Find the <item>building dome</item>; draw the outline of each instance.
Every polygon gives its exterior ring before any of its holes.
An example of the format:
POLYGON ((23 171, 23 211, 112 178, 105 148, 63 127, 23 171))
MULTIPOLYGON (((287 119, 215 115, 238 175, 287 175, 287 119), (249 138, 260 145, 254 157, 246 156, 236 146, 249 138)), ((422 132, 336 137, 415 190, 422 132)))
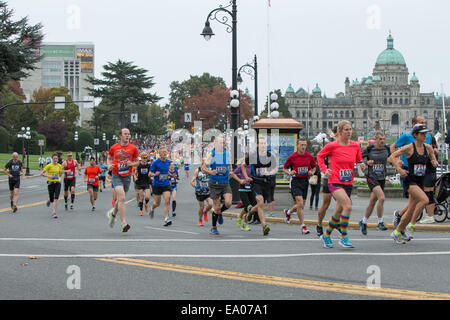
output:
POLYGON ((321 93, 321 89, 319 87, 317 83, 316 82, 316 86, 312 91, 312 93, 319 93, 320 94, 321 93))
POLYGON ((286 93, 295 93, 295 92, 291 84, 289 84, 289 86, 286 91, 286 93))
POLYGON ((381 82, 381 78, 377 72, 373 78, 373 81, 376 82, 381 82))
POLYGON ((419 80, 415 73, 416 72, 414 72, 412 77, 410 81, 413 82, 419 82, 419 80))
POLYGON ((395 64, 402 65, 406 65, 405 60, 402 54, 394 48, 393 44, 394 40, 390 33, 387 39, 387 49, 380 53, 380 54, 377 59, 376 64, 378 65, 395 64))

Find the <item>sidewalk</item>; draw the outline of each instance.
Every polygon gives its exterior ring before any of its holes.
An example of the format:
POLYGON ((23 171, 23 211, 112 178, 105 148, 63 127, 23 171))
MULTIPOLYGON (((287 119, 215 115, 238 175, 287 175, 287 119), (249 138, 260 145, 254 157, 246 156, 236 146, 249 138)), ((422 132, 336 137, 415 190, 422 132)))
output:
MULTIPOLYGON (((37 177, 39 177, 41 170, 30 170, 30 176, 26 176, 25 174, 25 170, 24 169, 24 173, 21 179, 29 179, 37 177)), ((8 176, 6 175, 1 175, 0 178, 0 183, 4 182, 8 182, 8 176)))
MULTIPOLYGON (((287 186, 277 186, 275 193, 275 208, 274 213, 275 217, 266 217, 266 221, 270 223, 284 223, 284 209, 292 208, 292 197, 287 186)), ((366 207, 369 201, 368 197, 359 197, 356 195, 352 195, 352 211, 350 217, 349 228, 355 229, 359 229, 359 221, 363 218, 366 207)), ((389 229, 393 229, 392 221, 393 213, 396 209, 401 210, 407 203, 407 199, 401 198, 389 198, 385 200, 384 209, 384 220, 385 226, 389 229)), ((311 190, 309 188, 308 197, 304 210, 304 214, 305 224, 311 227, 311 232, 315 232, 315 227, 317 224, 317 217, 318 211, 313 208, 313 211, 309 207, 311 190)), ((444 223, 422 224, 416 223, 416 230, 425 231, 431 231, 450 232, 450 220, 447 219, 444 223)), ((327 226, 331 215, 334 211, 336 201, 332 200, 323 222, 323 226, 327 226)), ((376 228, 377 222, 376 205, 367 225, 369 229, 376 228)), ((236 209, 234 204, 230 209, 222 214, 227 217, 236 217, 241 209, 236 209)), ((299 221, 296 212, 291 217, 291 224, 298 225, 299 221)), ((319 197, 319 203, 318 207, 320 208, 322 204, 322 192, 319 197)), ((267 204, 265 204, 265 213, 268 213, 267 204)))

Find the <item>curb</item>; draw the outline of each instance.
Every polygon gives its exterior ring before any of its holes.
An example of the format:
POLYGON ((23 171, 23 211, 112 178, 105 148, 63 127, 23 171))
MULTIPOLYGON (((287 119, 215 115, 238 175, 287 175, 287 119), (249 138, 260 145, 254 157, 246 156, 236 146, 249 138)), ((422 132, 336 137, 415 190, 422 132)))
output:
MULTIPOLYGON (((424 225, 416 224, 416 231, 425 231, 446 232, 450 232, 450 225, 439 225, 436 223, 431 225, 424 225)), ((268 222, 285 224, 284 219, 285 218, 266 217, 266 221, 268 222)), ((224 217, 237 218, 239 213, 231 212, 224 212, 223 215, 224 217)), ((304 224, 311 226, 317 226, 317 220, 304 220, 304 224)), ((360 230, 359 223, 350 222, 348 228, 360 230)), ((378 225, 375 223, 368 223, 367 227, 371 229, 375 229, 378 225)), ((291 218, 290 223, 291 224, 299 225, 299 220, 291 218)), ((393 224, 385 224, 386 228, 393 230, 394 228, 393 224)), ((323 226, 328 226, 328 221, 323 221, 323 226)))
MULTIPOLYGON (((40 175, 38 174, 34 175, 28 176, 22 176, 21 179, 22 180, 30 179, 38 177, 40 177, 40 175)), ((0 183, 7 182, 8 182, 8 178, 2 180, 0 180, 0 183)))

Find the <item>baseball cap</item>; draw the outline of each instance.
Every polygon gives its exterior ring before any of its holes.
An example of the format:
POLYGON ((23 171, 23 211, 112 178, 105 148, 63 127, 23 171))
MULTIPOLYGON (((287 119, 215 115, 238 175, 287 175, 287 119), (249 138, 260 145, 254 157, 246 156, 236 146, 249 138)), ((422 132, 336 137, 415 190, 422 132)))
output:
POLYGON ((432 131, 425 126, 426 125, 421 124, 417 124, 413 127, 412 132, 413 133, 425 133, 430 132, 432 131))

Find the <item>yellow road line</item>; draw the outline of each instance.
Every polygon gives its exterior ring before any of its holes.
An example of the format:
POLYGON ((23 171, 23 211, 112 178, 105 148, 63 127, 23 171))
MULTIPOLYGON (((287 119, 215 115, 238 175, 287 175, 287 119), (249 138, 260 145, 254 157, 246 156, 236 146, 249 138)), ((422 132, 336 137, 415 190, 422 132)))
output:
POLYGON ((339 283, 315 281, 293 278, 289 278, 266 275, 243 273, 224 270, 213 269, 163 263, 137 259, 121 258, 110 259, 106 258, 97 260, 128 265, 157 269, 185 273, 243 281, 272 285, 299 288, 310 290, 324 291, 360 295, 399 299, 426 300, 450 300, 450 294, 435 292, 416 291, 388 288, 368 288, 367 286, 339 283))

